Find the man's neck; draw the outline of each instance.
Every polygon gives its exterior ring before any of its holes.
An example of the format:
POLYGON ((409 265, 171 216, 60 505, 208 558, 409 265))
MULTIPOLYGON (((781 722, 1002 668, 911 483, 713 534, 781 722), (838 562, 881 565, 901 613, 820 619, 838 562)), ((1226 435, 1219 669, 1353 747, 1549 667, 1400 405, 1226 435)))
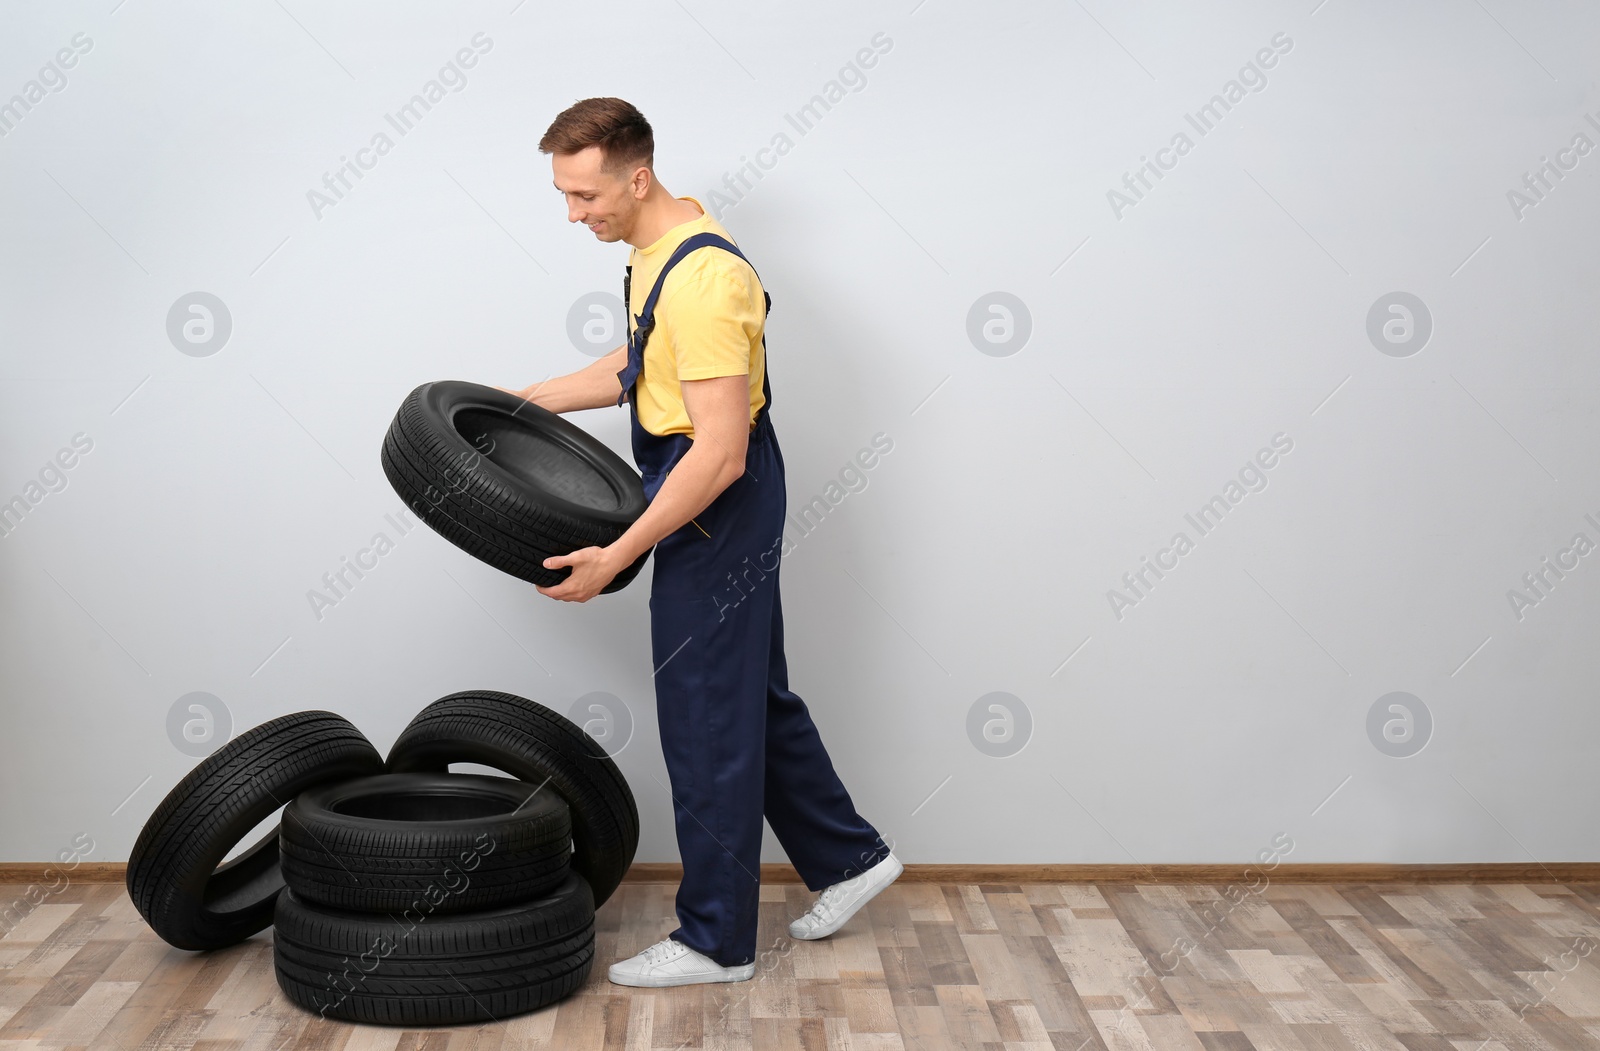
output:
POLYGON ((691 202, 675 198, 658 183, 652 189, 640 213, 639 220, 627 242, 636 249, 646 249, 674 227, 701 217, 704 213, 691 202))

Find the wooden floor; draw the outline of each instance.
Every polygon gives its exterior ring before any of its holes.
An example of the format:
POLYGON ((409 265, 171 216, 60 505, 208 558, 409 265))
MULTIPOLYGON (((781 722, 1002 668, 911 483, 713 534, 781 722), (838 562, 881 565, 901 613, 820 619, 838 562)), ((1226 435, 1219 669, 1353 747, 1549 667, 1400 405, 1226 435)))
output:
MULTIPOLYGON (((1109 1049, 1488 1051, 1600 1047, 1600 884, 1191 886, 1112 884, 953 885, 901 883, 891 887, 831 940, 795 943, 784 927, 813 897, 801 886, 764 886, 760 964, 751 982, 655 991, 622 989, 605 980, 605 965, 638 950, 674 928, 671 884, 625 884, 600 912, 598 964, 582 992, 544 1011, 483 1027, 406 1031, 323 1022, 285 1002, 273 979, 270 932, 227 950, 201 955, 172 950, 147 930, 118 886, 69 886, 38 907, 0 943, 0 1048, 193 1049, 587 1049, 772 1048, 799 1049, 976 1048, 1033 1051, 1109 1049)), ((25 889, 0 886, 0 902, 13 900, 25 889)))

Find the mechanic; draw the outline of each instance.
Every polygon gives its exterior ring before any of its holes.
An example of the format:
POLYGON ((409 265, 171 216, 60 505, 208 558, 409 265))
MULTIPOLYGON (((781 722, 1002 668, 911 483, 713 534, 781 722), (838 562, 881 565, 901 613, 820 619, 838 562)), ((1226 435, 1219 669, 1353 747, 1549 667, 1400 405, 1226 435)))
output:
POLYGON ((652 127, 634 106, 616 97, 581 100, 555 117, 538 146, 551 156, 555 187, 565 196, 569 221, 584 223, 600 242, 632 245, 623 292, 630 319, 629 341, 583 369, 513 392, 554 413, 629 403, 632 447, 650 506, 616 542, 545 559, 546 568, 571 567, 566 580, 538 591, 560 601, 587 602, 646 550, 655 547, 650 616, 657 713, 684 873, 676 897, 677 926, 666 938, 609 968, 609 979, 619 985, 653 987, 748 980, 754 975, 763 815, 816 901, 788 930, 798 940, 828 937, 902 872, 901 864, 874 826, 856 812, 802 699, 789 690, 777 570, 733 578, 735 566, 779 547, 786 510, 785 468, 771 419, 764 335, 767 296, 756 273, 724 229, 693 197, 675 198, 654 176, 652 127), (721 600, 732 579, 745 597, 735 604, 721 600))

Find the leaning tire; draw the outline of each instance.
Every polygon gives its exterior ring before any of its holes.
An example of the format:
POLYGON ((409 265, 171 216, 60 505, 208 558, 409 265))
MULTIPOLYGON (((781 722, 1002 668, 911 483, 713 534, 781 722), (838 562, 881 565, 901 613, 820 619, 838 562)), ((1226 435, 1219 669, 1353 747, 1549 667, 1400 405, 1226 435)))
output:
POLYGON ((400 912, 430 902, 435 913, 482 910, 541 896, 566 878, 571 851, 570 809, 556 791, 513 779, 467 775, 410 773, 380 775, 324 786, 301 794, 286 808, 279 833, 284 882, 305 902, 353 911, 400 912))
POLYGON ((134 906, 159 936, 177 948, 192 950, 216 949, 242 941, 271 924, 275 901, 283 887, 276 830, 219 868, 225 856, 253 829, 304 789, 381 772, 383 758, 351 723, 328 711, 307 711, 277 718, 239 735, 204 760, 170 792, 146 823, 132 850, 125 880, 134 906))
POLYGON ((393 916, 341 911, 309 904, 292 891, 280 896, 275 919, 275 972, 280 986, 291 1002, 325 1017, 353 1022, 400 1025, 439 1025, 489 1022, 540 1008, 570 995, 585 983, 594 962, 594 903, 587 883, 570 871, 565 882, 538 900, 492 911, 441 916, 412 911, 393 916))
MULTIPOLYGON (((406 398, 394 418, 382 448, 382 467, 392 486, 418 516, 443 537, 479 559, 507 573, 540 586, 553 586, 568 578, 572 568, 546 569, 543 559, 590 546, 607 546, 621 536, 648 506, 639 474, 607 446, 559 415, 499 389, 461 381, 439 381, 420 385, 406 398)), ((600 593, 619 591, 637 575, 649 555, 648 549, 614 578, 600 593)))
POLYGON ((598 743, 570 720, 531 700, 500 692, 466 691, 442 698, 422 710, 400 735, 387 757, 392 772, 445 771, 451 763, 475 763, 489 766, 536 785, 548 781, 570 806, 573 835, 572 866, 589 881, 597 907, 609 898, 632 862, 639 838, 638 808, 624 775, 598 743))

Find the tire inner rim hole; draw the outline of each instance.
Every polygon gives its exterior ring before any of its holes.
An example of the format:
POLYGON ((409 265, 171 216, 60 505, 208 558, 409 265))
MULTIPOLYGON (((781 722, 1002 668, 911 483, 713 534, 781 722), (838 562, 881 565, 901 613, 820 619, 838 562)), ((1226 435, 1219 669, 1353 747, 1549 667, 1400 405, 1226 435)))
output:
MULTIPOLYGON (((623 494, 586 458, 575 452, 557 438, 542 432, 505 413, 480 409, 463 409, 451 420, 455 429, 467 443, 502 470, 539 491, 556 496, 578 506, 599 511, 619 511, 623 505, 623 494)), ((466 454, 461 468, 470 467, 472 454, 466 454)))
POLYGON ((426 822, 472 820, 510 814, 518 808, 517 802, 500 797, 448 792, 429 793, 421 792, 363 795, 330 802, 329 809, 337 814, 366 819, 405 822, 426 822))

